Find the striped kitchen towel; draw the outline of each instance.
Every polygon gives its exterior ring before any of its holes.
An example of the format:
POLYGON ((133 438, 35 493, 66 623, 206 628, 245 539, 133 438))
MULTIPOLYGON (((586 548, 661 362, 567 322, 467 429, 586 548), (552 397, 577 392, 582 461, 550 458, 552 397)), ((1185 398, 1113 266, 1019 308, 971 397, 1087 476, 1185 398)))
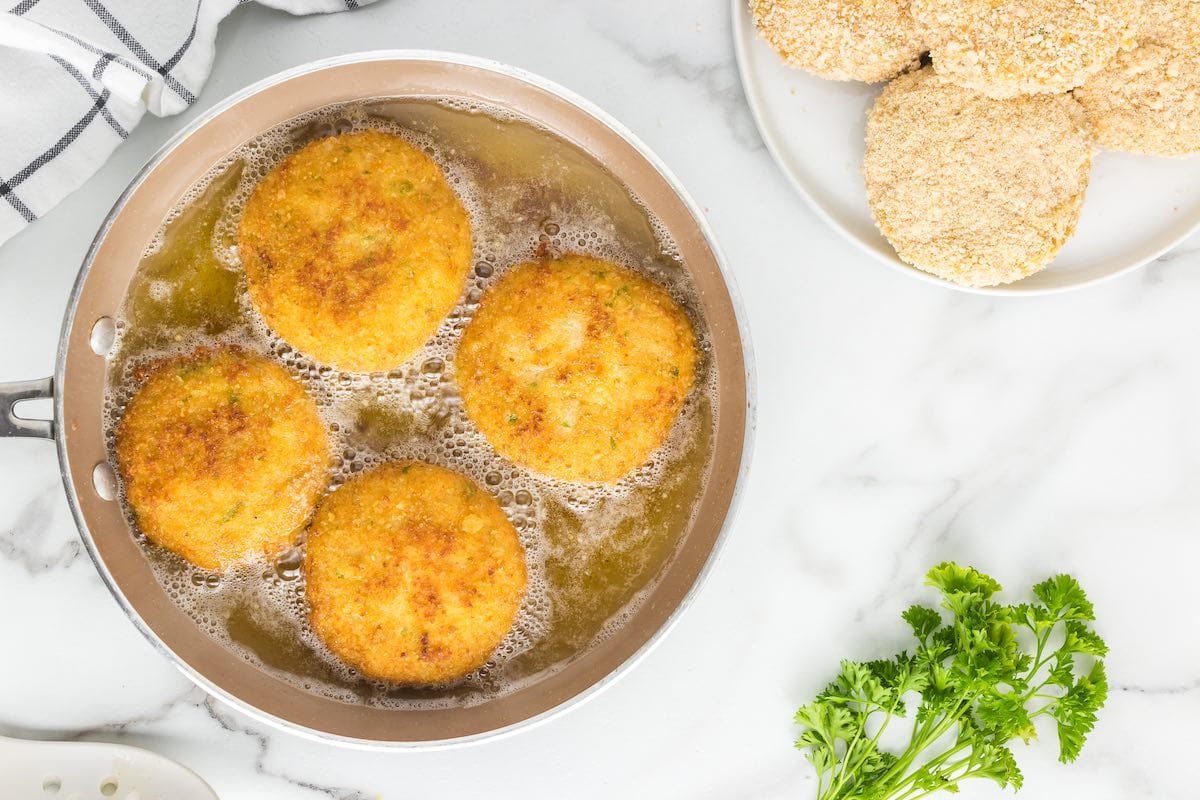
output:
MULTIPOLYGON (((160 117, 179 113, 195 100, 212 67, 217 24, 244 0, 2 0, 15 5, 0 14, 0 243, 51 209, 95 172, 147 111, 160 117)), ((296 14, 322 13, 356 8, 373 0, 258 0, 261 4, 296 14)))

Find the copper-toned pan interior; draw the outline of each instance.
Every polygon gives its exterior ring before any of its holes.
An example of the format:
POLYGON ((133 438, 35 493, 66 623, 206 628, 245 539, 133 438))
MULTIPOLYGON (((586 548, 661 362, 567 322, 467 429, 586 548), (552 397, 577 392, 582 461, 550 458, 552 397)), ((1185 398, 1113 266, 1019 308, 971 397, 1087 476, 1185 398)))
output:
POLYGON ((322 736, 379 743, 419 743, 475 737, 539 717, 591 688, 640 651, 675 613, 706 566, 723 529, 742 467, 747 415, 747 378, 741 337, 733 303, 706 233, 668 181, 633 144, 585 110, 534 79, 523 79, 498 68, 425 56, 389 55, 342 61, 299 73, 236 100, 177 142, 144 176, 117 209, 83 273, 66 327, 59 367, 60 449, 66 481, 85 537, 114 590, 149 633, 204 684, 245 707, 322 736), (398 711, 349 704, 309 694, 249 664, 206 635, 165 595, 115 501, 103 499, 93 485, 93 469, 107 459, 101 413, 107 365, 90 345, 91 329, 98 318, 116 316, 142 252, 170 209, 194 183, 242 142, 305 111, 341 102, 384 96, 462 97, 518 111, 587 151, 622 181, 657 215, 679 246, 699 292, 714 347, 713 357, 719 378, 713 468, 694 523, 652 593, 619 632, 554 674, 501 698, 467 708, 398 711))

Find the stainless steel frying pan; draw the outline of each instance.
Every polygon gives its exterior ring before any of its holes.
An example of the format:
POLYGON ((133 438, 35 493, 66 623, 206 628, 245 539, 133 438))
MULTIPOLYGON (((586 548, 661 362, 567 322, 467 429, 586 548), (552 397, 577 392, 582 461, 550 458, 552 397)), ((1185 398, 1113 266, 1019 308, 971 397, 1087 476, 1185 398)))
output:
POLYGON ((182 131, 157 154, 128 187, 109 214, 84 261, 67 307, 53 378, 0 385, 0 436, 31 436, 55 440, 68 501, 84 543, 111 592, 141 632, 196 683, 246 713, 309 737, 359 746, 430 746, 492 737, 543 721, 588 697, 632 666, 676 619, 711 566, 728 524, 748 461, 753 418, 752 380, 748 340, 713 238, 699 211, 657 158, 624 127, 585 100, 538 77, 493 62, 443 53, 395 51, 361 54, 314 63, 268 79, 226 100, 182 131), (196 181, 244 141, 305 112, 337 103, 381 97, 455 98, 482 102, 526 116, 585 151, 614 174, 657 216, 677 244, 697 289, 713 342, 712 358, 719 377, 713 466, 694 521, 646 600, 618 632, 549 676, 505 696, 470 707, 398 711, 345 703, 305 692, 241 659, 205 633, 165 595, 115 499, 114 475, 107 463, 102 408, 111 327, 143 252, 169 210, 196 181), (32 420, 17 416, 15 404, 34 398, 53 398, 53 420, 32 420))

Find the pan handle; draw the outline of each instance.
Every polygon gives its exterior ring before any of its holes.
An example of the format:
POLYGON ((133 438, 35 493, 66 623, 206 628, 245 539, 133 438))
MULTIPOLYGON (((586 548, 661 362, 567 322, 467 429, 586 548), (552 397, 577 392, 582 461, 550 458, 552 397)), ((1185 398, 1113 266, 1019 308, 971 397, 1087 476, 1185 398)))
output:
POLYGON ((54 437, 54 420, 24 418, 16 414, 16 406, 23 401, 53 397, 53 378, 45 378, 40 380, 0 383, 0 438, 13 437, 32 437, 50 439, 54 437))

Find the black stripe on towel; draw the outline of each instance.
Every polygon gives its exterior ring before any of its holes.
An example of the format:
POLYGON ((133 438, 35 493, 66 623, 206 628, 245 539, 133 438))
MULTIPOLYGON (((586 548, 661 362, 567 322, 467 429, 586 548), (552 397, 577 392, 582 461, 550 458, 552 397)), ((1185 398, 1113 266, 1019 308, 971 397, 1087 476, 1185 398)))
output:
POLYGON ((171 89, 189 104, 193 103, 196 98, 190 91, 171 75, 168 68, 158 62, 149 52, 104 6, 99 0, 84 0, 87 6, 134 55, 162 76, 167 86, 171 89))
POLYGON ((96 81, 100 81, 105 70, 108 64, 114 60, 115 56, 110 53, 105 53, 97 61, 94 67, 93 66, 92 76, 96 81))
MULTIPOLYGON (((90 83, 75 67, 65 60, 57 56, 50 57, 72 76, 89 95, 93 101, 100 104, 99 113, 110 125, 122 139, 127 138, 129 134, 111 114, 106 106, 110 95, 109 89, 104 89, 101 93, 97 93, 90 83)), ((100 70, 99 64, 96 71, 100 70)))
POLYGON ((28 223, 32 222, 37 219, 36 215, 19 199, 6 182, 0 181, 0 194, 22 217, 28 223))
POLYGON ((97 99, 87 113, 68 131, 48 149, 32 161, 24 168, 7 181, 0 181, 0 195, 21 214, 30 223, 37 218, 28 207, 15 196, 14 191, 19 185, 60 154, 72 143, 73 143, 99 113, 103 106, 102 99, 97 99))
POLYGON ((199 12, 202 0, 197 0, 194 16, 191 28, 183 43, 173 56, 164 63, 162 69, 168 72, 176 66, 185 54, 193 42, 197 29, 199 12))
MULTIPOLYGON (((47 30, 52 32, 70 41, 96 55, 100 56, 102 60, 112 61, 121 65, 149 80, 153 77, 142 67, 116 54, 98 48, 86 41, 67 32, 50 27, 42 26, 47 30)), ((97 66, 97 71, 101 68, 97 66)))

